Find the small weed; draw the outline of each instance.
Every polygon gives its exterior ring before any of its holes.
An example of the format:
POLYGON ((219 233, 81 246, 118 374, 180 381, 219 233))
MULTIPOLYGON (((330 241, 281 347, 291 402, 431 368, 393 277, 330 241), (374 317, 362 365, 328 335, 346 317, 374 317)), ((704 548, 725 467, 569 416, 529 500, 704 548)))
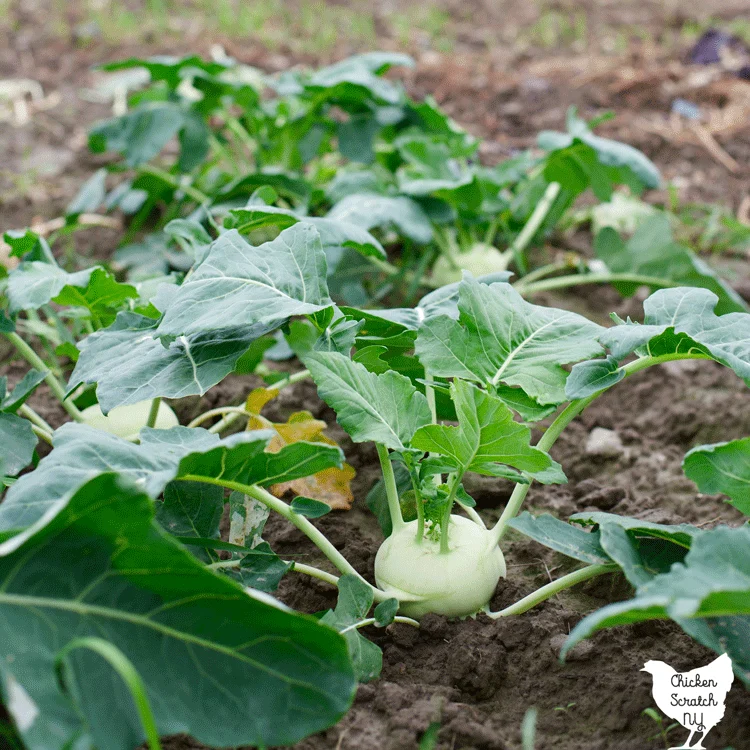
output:
POLYGON ((674 722, 665 726, 663 717, 655 708, 646 708, 641 715, 651 718, 654 722, 658 730, 656 733, 647 738, 648 743, 661 738, 665 748, 669 748, 671 743, 668 736, 672 731, 680 727, 680 723, 674 722))

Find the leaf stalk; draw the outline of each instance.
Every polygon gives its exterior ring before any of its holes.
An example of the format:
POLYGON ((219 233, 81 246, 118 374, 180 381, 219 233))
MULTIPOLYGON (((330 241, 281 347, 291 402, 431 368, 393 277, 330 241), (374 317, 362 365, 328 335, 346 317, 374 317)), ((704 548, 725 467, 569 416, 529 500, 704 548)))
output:
POLYGON ((405 525, 401 511, 400 504, 395 476, 387 448, 379 444, 376 444, 377 451, 381 466, 388 503, 389 513, 391 519, 393 531, 397 531, 405 525))
POLYGON ((18 352, 31 366, 40 371, 45 373, 44 379, 52 392, 59 400, 63 407, 72 419, 79 422, 84 421, 81 413, 72 401, 66 399, 65 389, 60 381, 55 377, 46 364, 26 342, 17 334, 13 332, 5 333, 6 338, 11 342, 18 352))
POLYGON ((584 567, 562 577, 538 589, 532 593, 511 605, 496 612, 486 611, 487 615, 493 619, 521 614, 564 590, 590 579, 604 574, 619 571, 619 566, 612 564, 598 564, 584 567))
POLYGON ((368 582, 333 545, 318 528, 313 525, 307 518, 293 511, 289 505, 276 497, 262 487, 226 480, 196 475, 187 475, 179 478, 188 481, 201 482, 237 491, 254 498, 270 509, 280 514, 306 535, 321 551, 332 564, 343 574, 354 575, 369 586, 372 590, 376 601, 383 601, 389 598, 393 598, 368 582))

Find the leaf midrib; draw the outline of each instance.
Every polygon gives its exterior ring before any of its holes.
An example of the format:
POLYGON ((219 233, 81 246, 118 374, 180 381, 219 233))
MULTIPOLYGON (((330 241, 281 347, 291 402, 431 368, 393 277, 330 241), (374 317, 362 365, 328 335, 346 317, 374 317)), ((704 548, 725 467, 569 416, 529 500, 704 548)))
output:
MULTIPOLYGON (((76 601, 52 599, 48 597, 29 596, 0 592, 0 604, 30 608, 50 609, 71 612, 82 617, 97 616, 106 619, 130 623, 135 626, 150 629, 174 640, 192 644, 224 655, 250 665, 274 678, 289 684, 306 688, 324 696, 328 694, 313 684, 290 678, 253 659, 233 649, 191 634, 183 632, 141 616, 122 611, 76 601)), ((239 601, 240 597, 209 594, 204 594, 169 603, 170 608, 198 598, 222 599, 228 601, 239 601)), ((291 641, 287 636, 273 638, 273 640, 291 641)), ((249 646, 251 642, 242 646, 249 646)), ((262 634, 260 640, 264 639, 262 634)))

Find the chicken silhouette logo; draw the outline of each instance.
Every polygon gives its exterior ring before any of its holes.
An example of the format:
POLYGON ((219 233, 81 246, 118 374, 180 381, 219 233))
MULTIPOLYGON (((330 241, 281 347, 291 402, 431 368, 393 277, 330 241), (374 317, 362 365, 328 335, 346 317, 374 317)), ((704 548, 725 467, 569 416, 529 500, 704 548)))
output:
POLYGON ((663 661, 647 661, 642 670, 652 675, 652 694, 658 707, 665 715, 679 723, 690 732, 685 743, 669 750, 705 750, 704 742, 708 734, 724 717, 726 696, 734 680, 731 659, 725 653, 706 666, 683 673, 679 673, 663 661), (693 744, 696 733, 701 736, 693 744))

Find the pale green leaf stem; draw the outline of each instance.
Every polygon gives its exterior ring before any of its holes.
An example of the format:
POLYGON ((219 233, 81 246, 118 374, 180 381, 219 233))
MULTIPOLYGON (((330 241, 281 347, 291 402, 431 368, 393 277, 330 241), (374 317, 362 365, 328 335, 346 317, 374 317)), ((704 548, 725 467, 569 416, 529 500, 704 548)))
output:
POLYGON ((67 399, 64 387, 49 369, 45 363, 23 339, 14 332, 5 333, 6 338, 10 341, 19 353, 31 366, 40 371, 45 373, 45 381, 54 395, 58 398, 65 411, 69 414, 71 418, 78 422, 82 421, 82 415, 73 402, 67 399))

